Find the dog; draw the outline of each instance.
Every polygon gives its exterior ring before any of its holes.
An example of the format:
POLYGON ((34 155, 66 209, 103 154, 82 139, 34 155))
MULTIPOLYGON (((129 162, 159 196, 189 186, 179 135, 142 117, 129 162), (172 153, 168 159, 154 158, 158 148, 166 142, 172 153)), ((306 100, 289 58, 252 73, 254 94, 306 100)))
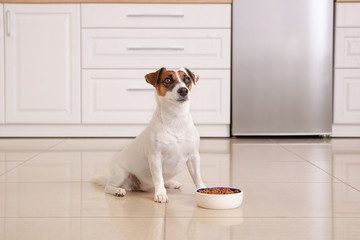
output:
MULTIPOLYGON (((199 79, 198 75, 187 68, 182 68, 176 71, 167 70, 166 68, 162 68, 157 71, 150 73, 145 76, 145 80, 155 88, 155 93, 157 106, 150 122, 143 132, 121 151, 119 156, 110 163, 110 176, 106 182, 104 191, 115 196, 125 196, 126 191, 149 191, 154 189, 154 202, 164 203, 168 202, 168 198, 166 188, 170 188, 177 189, 181 187, 181 183, 171 179, 178 174, 187 166, 196 188, 201 188, 205 187, 200 172, 200 161, 199 146, 200 138, 197 130, 194 125, 190 111, 191 88, 196 84, 199 79)), ((94 179, 94 182, 101 183, 100 179, 94 179)))

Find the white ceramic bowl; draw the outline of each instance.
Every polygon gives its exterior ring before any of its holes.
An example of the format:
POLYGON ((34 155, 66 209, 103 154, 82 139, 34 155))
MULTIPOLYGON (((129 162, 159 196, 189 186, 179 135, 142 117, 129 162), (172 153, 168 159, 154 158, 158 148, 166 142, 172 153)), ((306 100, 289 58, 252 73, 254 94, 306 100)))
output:
POLYGON ((195 192, 195 199, 198 206, 203 208, 212 209, 231 209, 236 208, 240 206, 243 200, 243 191, 239 189, 233 188, 228 188, 234 191, 235 190, 237 190, 241 192, 230 194, 214 194, 200 193, 199 190, 207 189, 212 188, 226 188, 224 187, 208 187, 210 188, 205 188, 197 189, 195 192))

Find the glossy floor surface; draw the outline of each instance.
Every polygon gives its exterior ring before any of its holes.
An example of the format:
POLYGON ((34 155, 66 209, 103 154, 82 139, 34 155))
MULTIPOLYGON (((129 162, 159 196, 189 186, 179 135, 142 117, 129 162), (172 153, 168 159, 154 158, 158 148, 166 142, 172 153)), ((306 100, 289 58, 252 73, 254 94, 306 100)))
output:
POLYGON ((168 190, 169 202, 165 204, 153 203, 153 193, 129 192, 126 197, 116 197, 104 194, 102 188, 92 185, 89 181, 94 174, 107 174, 109 162, 131 139, 0 139, 0 239, 12 240, 73 239, 107 239, 183 239, 285 239, 328 240, 360 239, 360 139, 252 138, 230 139, 202 139, 200 147, 203 177, 207 186, 231 186, 241 188, 244 192, 244 200, 241 207, 233 210, 208 210, 197 207, 194 198, 194 186, 186 169, 177 179, 183 183, 181 190, 168 190))

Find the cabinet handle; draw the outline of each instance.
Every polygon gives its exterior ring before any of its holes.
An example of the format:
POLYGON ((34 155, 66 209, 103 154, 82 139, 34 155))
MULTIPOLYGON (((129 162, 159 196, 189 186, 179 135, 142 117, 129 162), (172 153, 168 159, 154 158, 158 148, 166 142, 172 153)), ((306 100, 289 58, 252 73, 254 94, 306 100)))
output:
POLYGON ((136 46, 133 46, 125 48, 128 50, 142 51, 145 50, 162 50, 179 51, 183 51, 186 49, 183 47, 146 47, 136 46))
POLYGON ((155 14, 139 13, 128 13, 127 12, 126 17, 150 17, 148 18, 154 17, 158 17, 179 18, 183 18, 186 16, 182 13, 176 13, 162 14, 158 13, 160 14, 153 13, 155 14))
POLYGON ((11 19, 11 14, 9 10, 6 12, 7 18, 7 35, 10 36, 11 36, 11 31, 10 29, 11 25, 11 21, 10 23, 11 19))
POLYGON ((154 91, 154 88, 139 87, 130 87, 125 90, 129 91, 154 91))

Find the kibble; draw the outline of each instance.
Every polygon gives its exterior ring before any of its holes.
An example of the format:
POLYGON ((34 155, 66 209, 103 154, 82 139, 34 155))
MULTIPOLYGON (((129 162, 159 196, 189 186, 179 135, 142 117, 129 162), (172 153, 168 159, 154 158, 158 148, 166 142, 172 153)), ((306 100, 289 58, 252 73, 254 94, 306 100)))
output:
POLYGON ((230 194, 239 193, 240 191, 235 189, 233 190, 229 188, 207 188, 199 190, 198 191, 198 192, 206 194, 230 194))

